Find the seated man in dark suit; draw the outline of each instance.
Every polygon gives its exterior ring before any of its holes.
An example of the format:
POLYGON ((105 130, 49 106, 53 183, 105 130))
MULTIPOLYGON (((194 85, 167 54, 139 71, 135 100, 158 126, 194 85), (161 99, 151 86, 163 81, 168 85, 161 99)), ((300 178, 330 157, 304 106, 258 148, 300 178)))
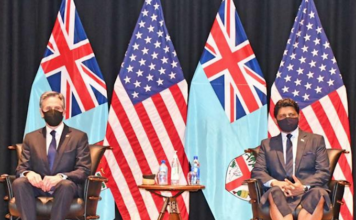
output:
POLYGON ((16 204, 20 213, 22 220, 36 220, 36 215, 35 198, 41 196, 54 196, 54 201, 51 216, 51 220, 64 220, 74 197, 83 196, 83 184, 90 173, 91 165, 90 154, 87 135, 80 131, 69 127, 62 122, 65 112, 65 101, 62 94, 55 92, 45 92, 40 99, 40 112, 46 123, 46 126, 28 134, 24 137, 22 156, 19 164, 16 170, 17 179, 13 182, 13 187, 16 204))
POLYGON ((301 203, 302 209, 299 214, 298 219, 307 220, 322 220, 323 208, 328 210, 331 204, 327 189, 327 183, 330 177, 329 166, 329 160, 326 151, 324 139, 321 135, 304 132, 298 128, 299 116, 299 107, 296 102, 291 99, 282 99, 277 102, 274 109, 275 122, 279 127, 281 131, 279 135, 262 141, 260 152, 257 157, 255 166, 251 174, 252 178, 260 179, 267 190, 261 198, 261 202, 262 206, 269 205, 271 218, 274 220, 280 219, 289 220, 293 219, 292 213, 297 206, 301 203))

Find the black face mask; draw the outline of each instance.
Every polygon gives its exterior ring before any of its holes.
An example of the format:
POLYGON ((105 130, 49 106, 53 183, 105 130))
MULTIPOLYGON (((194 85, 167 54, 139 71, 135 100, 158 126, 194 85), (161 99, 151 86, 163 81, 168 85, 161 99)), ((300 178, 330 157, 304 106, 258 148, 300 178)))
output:
POLYGON ((277 121, 278 125, 281 130, 285 132, 289 132, 293 131, 298 127, 299 119, 300 118, 284 118, 286 119, 278 120, 277 121))
POLYGON ((58 111, 54 109, 48 110, 50 111, 44 112, 42 111, 44 115, 44 119, 48 125, 53 126, 53 127, 57 126, 62 122, 63 118, 63 112, 58 111))

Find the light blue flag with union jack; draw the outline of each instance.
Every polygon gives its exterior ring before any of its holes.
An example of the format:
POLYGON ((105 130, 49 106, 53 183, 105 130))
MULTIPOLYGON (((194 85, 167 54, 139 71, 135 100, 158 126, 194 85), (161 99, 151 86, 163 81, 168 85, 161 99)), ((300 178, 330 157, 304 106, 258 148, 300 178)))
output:
POLYGON ((245 33, 235 7, 232 0, 227 0, 222 3, 215 20, 191 84, 188 107, 188 116, 186 134, 186 152, 191 161, 196 154, 200 162, 201 183, 207 187, 203 192, 215 219, 239 219, 243 220, 252 218, 251 208, 249 203, 241 199, 241 192, 247 192, 241 189, 243 180, 249 178, 251 168, 250 163, 254 161, 246 155, 235 158, 243 153, 244 149, 258 146, 263 138, 267 138, 267 121, 266 84, 262 73, 253 51, 245 33))
MULTIPOLYGON (((45 122, 41 117, 40 112, 39 101, 41 94, 47 91, 56 91, 62 93, 65 98, 66 106, 65 123, 69 126, 79 129, 87 133, 89 140, 89 144, 93 144, 102 141, 105 136, 108 114, 107 91, 105 82, 88 39, 81 22, 73 0, 63 0, 51 35, 43 58, 32 86, 25 131, 25 134, 45 126, 45 122)), ((114 219, 114 204, 112 196, 106 207, 105 212, 101 212, 101 216, 105 219, 114 219)))

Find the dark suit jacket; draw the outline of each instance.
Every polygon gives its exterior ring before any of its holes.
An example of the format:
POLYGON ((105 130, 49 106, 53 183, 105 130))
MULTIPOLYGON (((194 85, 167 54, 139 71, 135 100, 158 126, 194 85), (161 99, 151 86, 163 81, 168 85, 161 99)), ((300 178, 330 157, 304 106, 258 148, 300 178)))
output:
MULTIPOLYGON (((301 181, 303 185, 309 185, 312 187, 319 186, 317 187, 327 188, 327 183, 330 177, 329 166, 329 161, 325 146, 324 138, 320 135, 309 133, 299 130, 297 153, 295 161, 295 176, 301 181)), ((285 179, 286 175, 285 165, 283 152, 282 137, 280 133, 279 135, 262 141, 261 148, 257 157, 256 162, 251 174, 252 178, 260 179, 264 183, 265 183, 272 179, 283 181, 285 179)))
POLYGON ((68 180, 70 180, 77 184, 78 188, 78 192, 81 197, 82 194, 83 184, 90 173, 91 165, 91 161, 87 135, 83 132, 65 125, 57 149, 57 154, 54 163, 52 173, 50 170, 46 150, 46 129, 45 127, 32 132, 26 135, 23 144, 22 156, 19 164, 16 170, 16 174, 18 178, 24 171, 33 171, 41 175, 42 179, 45 176, 55 175, 61 173, 68 176, 68 180))

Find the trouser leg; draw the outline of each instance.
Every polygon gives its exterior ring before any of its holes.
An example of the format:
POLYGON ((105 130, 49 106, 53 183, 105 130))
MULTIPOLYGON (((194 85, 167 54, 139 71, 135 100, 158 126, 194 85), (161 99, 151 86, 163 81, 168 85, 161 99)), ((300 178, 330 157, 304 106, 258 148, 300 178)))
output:
POLYGON ((324 200, 324 209, 328 211, 331 207, 331 203, 330 198, 328 193, 324 188, 316 187, 311 189, 303 195, 301 202, 302 207, 310 214, 314 214, 313 213, 322 197, 324 200))
POLYGON ((74 197, 77 197, 78 193, 76 184, 69 180, 63 180, 57 184, 55 190, 53 194, 54 200, 53 206, 51 212, 51 220, 64 220, 69 210, 74 197))
POLYGON ((275 186, 270 189, 270 194, 272 197, 274 201, 274 202, 282 216, 287 216, 288 214, 292 214, 292 210, 288 204, 289 202, 283 192, 279 187, 275 186))
POLYGON ((15 202, 18 210, 20 214, 22 220, 36 220, 36 206, 35 199, 36 201, 35 195, 36 197, 33 187, 26 177, 21 177, 21 178, 17 178, 13 183, 13 189, 15 198, 15 202))

